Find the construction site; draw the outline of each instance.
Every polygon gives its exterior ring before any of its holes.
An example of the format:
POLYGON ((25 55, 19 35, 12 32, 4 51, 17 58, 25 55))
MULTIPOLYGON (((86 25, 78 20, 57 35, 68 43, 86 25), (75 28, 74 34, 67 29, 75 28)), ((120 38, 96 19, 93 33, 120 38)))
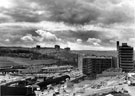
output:
POLYGON ((101 77, 97 77, 96 79, 92 80, 91 81, 88 77, 84 76, 78 72, 74 73, 74 75, 72 71, 72 73, 68 73, 68 75, 62 75, 50 77, 45 78, 47 77, 38 78, 34 76, 14 76, 8 75, 4 76, 0 76, 1 80, 0 78, 0 96, 134 96, 135 92, 135 73, 122 73, 121 75, 101 77))
POLYGON ((56 85, 56 86, 52 88, 50 84, 50 87, 49 85, 47 90, 39 91, 34 91, 36 92, 36 96, 134 96, 135 92, 134 93, 135 87, 135 75, 132 73, 127 73, 129 74, 125 74, 116 76, 109 77, 111 76, 107 77, 102 77, 98 78, 95 80, 84 80, 77 83, 75 83, 71 81, 67 80, 65 83, 56 85))

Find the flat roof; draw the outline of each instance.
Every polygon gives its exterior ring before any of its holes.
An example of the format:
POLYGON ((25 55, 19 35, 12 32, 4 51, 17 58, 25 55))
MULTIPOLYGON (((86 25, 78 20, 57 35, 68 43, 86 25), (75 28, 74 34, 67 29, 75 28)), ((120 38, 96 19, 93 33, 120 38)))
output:
POLYGON ((44 67, 41 69, 53 69, 66 68, 70 68, 74 66, 51 66, 49 67, 44 67))

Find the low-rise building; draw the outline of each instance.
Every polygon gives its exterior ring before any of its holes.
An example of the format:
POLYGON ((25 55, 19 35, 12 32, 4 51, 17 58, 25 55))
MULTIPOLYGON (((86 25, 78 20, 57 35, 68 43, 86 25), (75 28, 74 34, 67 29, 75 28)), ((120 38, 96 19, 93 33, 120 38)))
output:
POLYGON ((42 72, 49 73, 59 73, 69 71, 70 71, 74 68, 71 66, 68 65, 64 66, 51 66, 42 68, 42 72))

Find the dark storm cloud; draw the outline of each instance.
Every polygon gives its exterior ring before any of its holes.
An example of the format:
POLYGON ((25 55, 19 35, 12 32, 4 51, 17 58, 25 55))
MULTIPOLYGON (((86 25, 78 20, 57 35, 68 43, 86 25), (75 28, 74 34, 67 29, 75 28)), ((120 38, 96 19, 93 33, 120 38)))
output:
MULTIPOLYGON (((36 27, 33 26, 32 28, 32 26, 28 27, 17 25, 11 25, 13 24, 9 25, 11 24, 4 26, 0 26, 0 38, 1 36, 0 42, 3 42, 5 46, 6 45, 23 45, 21 46, 26 45, 27 45, 28 42, 24 42, 20 39, 27 34, 30 34, 34 36, 38 36, 40 35, 35 32, 37 30, 36 27)), ((35 42, 30 42, 28 43, 32 45, 34 43, 35 42)))
POLYGON ((0 42, 4 43, 4 45, 19 45, 24 46, 22 45, 30 46, 37 45, 35 44, 42 43, 52 43, 52 42, 54 43, 60 41, 62 40, 60 38, 56 38, 58 37, 54 34, 48 31, 42 30, 38 30, 42 28, 40 26, 36 26, 36 24, 25 23, 21 25, 22 24, 17 24, 19 25, 12 23, 14 24, 4 24, 0 26, 0 38, 1 36, 0 42))
POLYGON ((30 22, 38 22, 39 21, 36 14, 34 14, 30 12, 26 9, 17 9, 13 10, 10 10, 10 12, 6 13, 8 15, 12 17, 13 17, 13 19, 17 22, 25 22, 23 21, 27 22, 25 21, 30 22), (27 13, 27 11, 28 11, 28 12, 27 13))
POLYGON ((13 17, 11 18, 16 22, 39 22, 47 19, 46 14, 47 13, 40 14, 38 13, 42 12, 42 10, 38 10, 40 11, 30 8, 26 7, 22 8, 23 7, 18 7, 18 8, 4 9, 6 11, 2 14, 9 16, 9 17, 13 17))
POLYGON ((62 1, 57 1, 59 2, 55 3, 55 5, 51 5, 54 7, 50 7, 48 8, 52 14, 51 13, 52 17, 51 15, 50 20, 58 21, 62 21, 72 24, 83 24, 91 22, 92 20, 96 20, 99 15, 100 15, 99 11, 96 7, 90 6, 85 7, 77 2, 69 1, 66 2, 61 0, 62 1))
POLYGON ((77 30, 77 32, 75 31, 67 30, 69 31, 59 32, 60 31, 55 32, 56 36, 57 36, 63 39, 66 39, 66 41, 73 41, 71 42, 76 41, 76 39, 80 38, 83 42, 86 42, 88 38, 99 38, 100 34, 101 35, 103 34, 97 31, 91 30, 92 31, 88 31, 82 30, 84 31, 80 30, 77 30))
POLYGON ((13 0, 15 4, 15 7, 8 9, 7 10, 4 14, 10 16, 17 22, 32 22, 49 21, 65 22, 71 24, 81 24, 92 23, 90 24, 96 23, 111 24, 115 23, 132 22, 134 18, 133 13, 134 15, 134 9, 129 4, 127 7, 126 3, 128 4, 127 0, 104 0, 81 0, 13 0))
MULTIPOLYGON (((32 24, 32 25, 28 23, 21 24, 19 23, 14 25, 14 23, 12 24, 6 24, 0 27, 0 35, 1 37, 0 42, 4 44, 11 45, 20 45, 18 44, 29 46, 27 45, 32 46, 38 44, 44 45, 42 46, 47 46, 47 44, 53 44, 51 45, 57 44, 69 45, 70 47, 74 46, 71 44, 75 44, 76 45, 76 49, 77 48, 83 49, 78 46, 83 46, 86 48, 91 48, 95 46, 98 48, 99 47, 114 47, 117 40, 124 40, 129 41, 127 40, 133 41, 134 39, 134 31, 131 27, 131 29, 122 29, 126 31, 120 31, 122 28, 119 29, 115 28, 114 29, 110 28, 106 28, 99 26, 95 26, 95 28, 88 29, 79 28, 80 29, 74 27, 75 29, 70 28, 69 26, 67 27, 60 27, 63 25, 59 24, 55 24, 54 22, 53 29, 51 24, 50 26, 50 24, 47 26, 42 26, 42 24, 37 26, 36 24, 32 24), (52 29, 49 29, 48 30, 49 25, 52 29), (129 32, 130 30, 130 34, 129 32), (57 30, 58 29, 60 30, 57 30), (64 29, 66 30, 63 30, 64 29)), ((88 28, 92 27, 90 26, 88 27, 88 28)), ((133 45, 133 42, 132 43, 133 45)), ((75 49, 75 46, 74 47, 75 49)))
POLYGON ((7 22, 14 22, 14 21, 11 16, 10 16, 0 13, 0 23, 7 22))
MULTIPOLYGON (((47 12, 43 6, 43 8, 39 5, 36 3, 32 3, 25 0, 13 0, 14 2, 14 6, 10 8, 0 8, 0 12, 6 17, 4 18, 8 17, 7 18, 11 19, 10 22, 14 22, 12 21, 17 22, 38 22, 42 21, 47 20, 48 17, 46 16, 49 16, 49 12, 47 12)), ((0 22, 4 23, 3 18, 2 19, 0 14, 0 22)))
POLYGON ((0 43, 5 44, 9 44, 13 45, 17 44, 28 45, 32 45, 40 43, 41 44, 50 44, 50 42, 53 44, 61 44, 65 46, 65 45, 70 47, 74 46, 74 48, 80 48, 80 46, 85 46, 85 48, 92 48, 92 46, 109 47, 114 47, 117 40, 130 41, 135 41, 134 37, 134 31, 135 29, 133 28, 134 22, 134 2, 131 0, 10 0, 15 2, 14 3, 12 7, 8 8, 1 8, 0 6, 0 35, 2 36, 0 40, 0 43), (2 23, 9 23, 3 27, 2 23))
POLYGON ((25 34, 32 34, 33 36, 40 36, 37 33, 34 32, 38 29, 35 26, 29 26, 30 27, 22 26, 22 25, 12 25, 12 24, 11 25, 6 25, 6 26, 0 26, 0 34, 3 34, 8 36, 10 33, 11 35, 15 36, 15 35, 25 35, 25 34), (4 33, 5 33, 5 34, 4 33), (8 35, 7 35, 8 34, 8 35))
POLYGON ((49 16, 50 14, 49 20, 56 21, 62 21, 66 22, 70 24, 77 24, 94 23, 102 23, 109 24, 116 23, 129 22, 133 20, 134 19, 133 15, 134 13, 134 9, 132 9, 132 6, 126 6, 126 2, 123 1, 125 0, 102 0, 104 1, 98 0, 91 0, 93 1, 87 0, 31 0, 31 2, 34 1, 40 5, 41 6, 46 6, 45 8, 47 9, 44 9, 50 12, 49 16))

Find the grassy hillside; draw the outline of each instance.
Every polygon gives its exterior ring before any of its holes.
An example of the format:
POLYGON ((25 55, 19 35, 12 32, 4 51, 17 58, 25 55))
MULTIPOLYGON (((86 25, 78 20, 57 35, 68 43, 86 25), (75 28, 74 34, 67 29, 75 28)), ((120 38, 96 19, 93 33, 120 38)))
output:
POLYGON ((10 58, 6 57, 0 57, 0 67, 4 67, 11 66, 20 65, 16 63, 8 59, 10 58))
POLYGON ((31 60, 27 58, 23 58, 11 57, 0 57, 0 67, 12 66, 25 65, 35 65, 39 64, 37 65, 42 64, 48 64, 57 63, 57 60, 52 59, 42 60, 31 60))

